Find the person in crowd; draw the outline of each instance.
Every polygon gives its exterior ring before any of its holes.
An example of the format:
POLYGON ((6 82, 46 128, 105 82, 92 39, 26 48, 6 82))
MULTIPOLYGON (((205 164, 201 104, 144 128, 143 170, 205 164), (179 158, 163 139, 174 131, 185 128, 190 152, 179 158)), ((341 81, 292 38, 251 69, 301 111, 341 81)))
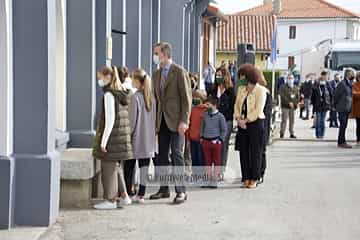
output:
MULTIPOLYGON (((154 50, 154 63, 160 65, 160 69, 155 70, 153 74, 152 79, 157 105, 156 127, 159 139, 159 155, 155 164, 156 167, 169 167, 170 163, 173 165, 173 174, 176 174, 175 179, 179 179, 184 176, 184 155, 185 133, 188 128, 189 120, 192 104, 192 94, 191 83, 188 74, 183 68, 172 61, 172 48, 170 43, 162 42, 155 45, 154 50), (170 153, 171 149, 171 162, 169 158, 170 153)), ((184 203, 187 199, 186 189, 182 181, 175 181, 176 198, 175 196, 173 203, 184 203)), ((150 199, 170 198, 169 185, 166 182, 161 184, 160 188, 158 192, 150 196, 150 199)))
POLYGON ((319 83, 314 87, 312 94, 311 100, 316 116, 315 132, 316 138, 321 139, 323 139, 325 135, 325 120, 327 112, 330 109, 331 101, 329 90, 327 86, 327 82, 328 74, 325 70, 321 74, 319 83))
POLYGON ((118 68, 119 77, 121 82, 125 88, 130 90, 132 94, 136 92, 136 88, 134 88, 132 84, 132 80, 129 75, 129 71, 127 67, 125 66, 123 66, 118 68))
POLYGON ((277 78, 276 85, 276 96, 280 95, 279 94, 279 91, 282 85, 285 85, 287 79, 288 73, 286 72, 282 72, 278 79, 277 78))
POLYGON ((212 66, 210 62, 209 61, 206 67, 205 67, 203 75, 205 84, 205 89, 208 95, 210 93, 212 89, 213 81, 213 77, 215 72, 215 68, 212 66))
POLYGON ((303 119, 303 113, 305 110, 304 97, 301 93, 300 96, 300 97, 298 105, 299 109, 299 118, 302 119, 303 119))
POLYGON ((304 104, 305 118, 302 113, 300 117, 304 120, 309 120, 310 114, 310 110, 312 91, 313 87, 312 80, 313 76, 312 74, 308 74, 306 77, 305 82, 303 82, 300 88, 300 93, 303 97, 304 100, 304 104))
MULTIPOLYGON (((185 137, 184 159, 185 163, 185 171, 187 175, 191 175, 192 169, 192 162, 190 146, 189 131, 190 131, 189 128, 186 132, 185 137)), ((189 77, 191 82, 192 95, 194 98, 194 94, 199 88, 199 78, 197 74, 195 73, 189 73, 189 77)), ((192 107, 194 107, 194 104, 192 104, 192 107)))
POLYGON ((124 166, 124 171, 126 186, 128 193, 132 190, 133 177, 136 160, 138 160, 138 165, 140 169, 140 183, 139 190, 136 197, 133 198, 135 202, 144 203, 144 199, 146 188, 146 178, 148 174, 148 169, 151 158, 154 158, 157 151, 156 140, 155 142, 156 134, 155 126, 156 116, 156 103, 153 95, 150 78, 145 71, 141 69, 137 69, 132 74, 132 85, 137 91, 132 95, 129 108, 129 116, 131 131, 132 146, 134 159, 133 160, 125 161, 124 166))
POLYGON ((238 73, 239 79, 246 79, 249 84, 245 87, 240 87, 238 91, 234 109, 234 113, 238 126, 238 132, 236 137, 235 150, 240 151, 240 160, 242 177, 243 187, 248 188, 256 188, 261 177, 262 160, 264 139, 264 122, 265 116, 264 111, 266 100, 267 89, 258 83, 262 77, 261 72, 253 66, 248 64, 242 67, 241 65, 238 73))
POLYGON ((356 119, 356 136, 357 146, 360 146, 360 72, 357 72, 356 77, 356 82, 354 82, 352 90, 353 97, 353 101, 352 110, 351 116, 356 119))
POLYGON ((207 110, 207 105, 203 103, 206 101, 206 93, 202 90, 197 90, 193 92, 193 107, 191 111, 189 128, 187 132, 188 138, 190 142, 190 148, 192 163, 192 173, 197 177, 202 177, 204 172, 205 161, 204 160, 203 150, 200 143, 200 132, 201 122, 203 121, 204 115, 207 110))
POLYGON ((266 101, 264 109, 265 118, 264 123, 264 136, 263 141, 264 139, 263 146, 262 154, 261 171, 261 177, 258 183, 261 184, 264 182, 264 178, 267 165, 267 153, 266 155, 267 149, 267 145, 269 144, 271 131, 272 119, 272 107, 273 103, 272 96, 269 89, 265 87, 267 86, 267 84, 266 80, 263 74, 261 74, 261 79, 260 77, 257 83, 266 88, 266 101))
POLYGON ((334 94, 334 105, 337 112, 338 112, 340 125, 339 127, 338 140, 338 147, 343 148, 352 148, 352 145, 347 144, 346 139, 346 130, 347 128, 349 115, 352 109, 352 83, 354 79, 354 71, 350 69, 345 69, 344 80, 339 83, 336 88, 334 94))
POLYGON ((236 82, 237 69, 236 62, 235 60, 233 61, 229 61, 229 71, 231 78, 231 80, 233 84, 234 86, 236 82))
POLYGON ((93 156, 97 159, 101 160, 101 165, 102 181, 104 192, 104 201, 95 205, 94 208, 99 209, 114 209, 120 206, 131 204, 131 200, 127 193, 122 169, 123 161, 133 159, 128 108, 130 92, 121 84, 116 67, 102 67, 98 73, 98 84, 103 90, 104 94, 102 108, 98 122, 93 148, 93 156), (116 202, 119 192, 120 194, 120 205, 116 202))
MULTIPOLYGON (((129 72, 128 68, 125 66, 121 66, 123 67, 118 67, 118 69, 119 77, 120 81, 125 88, 129 90, 132 94, 136 92, 136 88, 134 88, 132 84, 132 80, 129 75, 130 75, 129 72)), ((131 189, 128 189, 128 194, 131 196, 133 196, 137 190, 136 189, 136 183, 137 177, 136 179, 137 168, 134 168, 134 172, 132 175, 133 177, 131 189), (130 190, 132 191, 129 191, 130 190)))
POLYGON ((207 178, 210 180, 205 186, 213 188, 217 188, 217 184, 221 177, 221 157, 223 145, 227 131, 226 120, 224 116, 218 109, 218 100, 215 96, 211 96, 206 100, 206 104, 208 108, 208 112, 204 115, 203 120, 201 123, 200 132, 200 139, 203 150, 205 162, 207 178))
MULTIPOLYGON (((311 129, 315 129, 316 127, 317 120, 316 113, 314 108, 312 108, 312 116, 311 118, 313 119, 313 123, 311 127, 311 129)), ((315 74, 315 77, 312 83, 312 90, 313 92, 316 87, 317 86, 318 86, 320 82, 320 78, 317 78, 315 74)))
POLYGON ((229 145, 230 137, 232 132, 233 126, 233 120, 234 110, 235 96, 234 92, 233 85, 230 74, 225 67, 223 67, 216 70, 216 77, 215 81, 211 95, 218 99, 218 106, 219 110, 225 117, 227 125, 227 131, 223 143, 222 156, 221 154, 222 164, 222 173, 225 173, 228 157, 229 145))
POLYGON ((337 128, 339 127, 338 122, 338 118, 336 110, 334 104, 334 93, 337 86, 340 82, 340 75, 341 74, 337 73, 334 75, 334 79, 329 82, 328 85, 330 95, 331 99, 330 119, 330 121, 329 128, 337 128))
POLYGON ((226 65, 227 65, 225 60, 222 60, 220 66, 218 67, 226 67, 226 65))
POLYGON ((191 88, 193 92, 199 89, 200 87, 199 78, 198 74, 194 73, 189 73, 189 75, 191 83, 191 88))
POLYGON ((280 88, 279 92, 281 100, 282 117, 281 121, 280 138, 283 138, 286 130, 287 123, 289 120, 289 124, 290 138, 296 139, 294 132, 295 116, 295 112, 299 102, 300 97, 299 96, 299 92, 298 88, 294 85, 294 77, 292 74, 288 74, 286 84, 282 85, 280 88))

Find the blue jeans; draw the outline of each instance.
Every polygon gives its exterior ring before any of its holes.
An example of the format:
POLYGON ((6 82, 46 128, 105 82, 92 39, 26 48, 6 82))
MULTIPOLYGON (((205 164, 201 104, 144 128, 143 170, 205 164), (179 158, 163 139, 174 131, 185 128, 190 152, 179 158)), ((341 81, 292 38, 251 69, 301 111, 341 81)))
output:
POLYGON ((347 112, 340 112, 338 113, 339 117, 339 124, 340 122, 339 131, 338 140, 338 144, 344 144, 346 143, 346 139, 345 137, 346 133, 346 129, 348 124, 349 113, 347 112))
POLYGON ((315 131, 317 139, 318 138, 323 138, 325 134, 325 123, 326 111, 322 111, 320 112, 316 112, 316 126, 315 131))
POLYGON ((210 82, 205 82, 205 89, 208 95, 210 95, 212 91, 213 84, 211 82, 209 83, 210 82))

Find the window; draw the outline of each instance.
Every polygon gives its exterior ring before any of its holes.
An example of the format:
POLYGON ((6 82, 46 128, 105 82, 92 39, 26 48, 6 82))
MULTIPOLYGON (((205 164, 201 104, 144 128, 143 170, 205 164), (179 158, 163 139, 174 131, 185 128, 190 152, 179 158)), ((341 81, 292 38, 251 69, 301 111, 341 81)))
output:
POLYGON ((293 56, 289 56, 288 59, 288 67, 289 69, 293 67, 295 64, 295 57, 293 56))
POLYGON ((290 26, 289 29, 289 39, 296 39, 296 26, 290 26))

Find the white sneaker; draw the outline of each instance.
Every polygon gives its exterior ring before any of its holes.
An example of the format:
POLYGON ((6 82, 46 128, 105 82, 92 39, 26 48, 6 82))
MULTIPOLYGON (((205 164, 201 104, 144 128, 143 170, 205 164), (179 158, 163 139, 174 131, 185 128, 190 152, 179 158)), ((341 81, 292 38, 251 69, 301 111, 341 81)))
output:
POLYGON ((128 196, 127 196, 124 198, 120 197, 120 201, 118 203, 118 207, 122 207, 128 205, 130 205, 132 202, 131 198, 128 196))
POLYGON ((116 202, 104 201, 102 202, 97 204, 93 206, 95 209, 102 210, 107 210, 116 209, 117 207, 117 206, 116 202))
POLYGON ((145 202, 145 201, 144 197, 141 197, 137 195, 136 198, 135 196, 133 201, 136 203, 140 204, 144 204, 145 202))

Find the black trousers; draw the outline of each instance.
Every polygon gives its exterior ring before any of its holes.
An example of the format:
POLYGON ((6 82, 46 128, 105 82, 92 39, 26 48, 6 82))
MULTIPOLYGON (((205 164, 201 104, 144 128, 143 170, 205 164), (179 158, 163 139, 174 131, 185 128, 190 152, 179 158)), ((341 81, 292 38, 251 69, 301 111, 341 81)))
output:
POLYGON ((338 138, 338 144, 345 144, 346 142, 346 131, 348 124, 349 113, 347 112, 339 112, 339 122, 340 122, 338 138))
POLYGON ((175 189, 176 193, 185 193, 186 189, 184 185, 185 169, 184 152, 185 140, 185 136, 181 135, 177 132, 174 132, 169 129, 164 118, 163 118, 158 136, 159 150, 158 156, 154 162, 156 168, 157 176, 158 180, 160 180, 160 192, 169 192, 168 177, 173 176, 172 180, 174 180, 175 184, 175 189))
POLYGON ((357 142, 360 142, 360 118, 356 118, 356 130, 357 142))
POLYGON ((261 175, 262 169, 264 169, 263 163, 264 141, 264 120, 259 119, 254 122, 247 124, 247 129, 243 129, 239 128, 239 141, 240 159, 242 178, 243 181, 250 180, 258 180, 262 177, 261 175))
POLYGON ((338 127, 338 115, 337 117, 338 113, 335 111, 331 110, 330 113, 330 122, 329 126, 332 127, 338 127))
MULTIPOLYGON (((136 160, 126 160, 128 161, 124 161, 124 175, 126 187, 127 191, 129 195, 135 195, 136 193, 132 191, 133 180, 134 170, 136 162, 136 160)), ((140 184, 138 194, 140 196, 144 196, 146 191, 146 186, 148 171, 149 166, 150 162, 150 159, 139 159, 138 162, 139 167, 140 171, 140 184)))
POLYGON ((263 141, 264 139, 263 146, 262 156, 261 165, 261 175, 262 179, 264 177, 267 165, 266 149, 270 139, 271 130, 272 116, 272 111, 265 113, 266 117, 264 121, 264 134, 263 141))

